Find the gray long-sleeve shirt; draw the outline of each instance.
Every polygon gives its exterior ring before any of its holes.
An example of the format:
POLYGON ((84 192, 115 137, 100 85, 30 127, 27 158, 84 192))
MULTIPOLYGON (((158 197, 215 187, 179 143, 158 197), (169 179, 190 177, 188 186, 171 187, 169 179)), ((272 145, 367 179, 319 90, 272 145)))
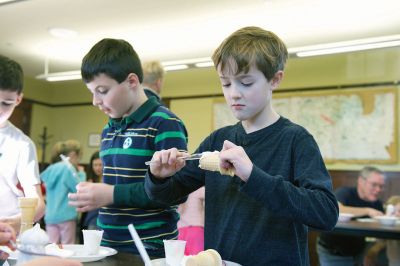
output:
POLYGON ((190 162, 178 173, 164 181, 157 180, 148 173, 145 182, 145 188, 150 198, 167 203, 173 202, 203 185, 206 187, 205 222, 205 249, 212 248, 217 250, 225 260, 237 262, 244 266, 265 265, 309 265, 307 237, 308 227, 324 230, 330 230, 335 226, 338 216, 338 205, 332 190, 331 179, 325 167, 317 145, 312 136, 303 128, 281 117, 277 122, 263 129, 247 134, 240 123, 217 130, 204 140, 196 152, 221 150, 225 139, 243 147, 254 165, 251 175, 245 184, 238 176, 231 177, 200 169, 197 162, 190 162))

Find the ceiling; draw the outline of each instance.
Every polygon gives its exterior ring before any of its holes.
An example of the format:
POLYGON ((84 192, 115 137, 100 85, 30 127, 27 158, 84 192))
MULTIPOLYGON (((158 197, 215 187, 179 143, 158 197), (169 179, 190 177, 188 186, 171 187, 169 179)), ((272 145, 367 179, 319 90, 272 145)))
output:
POLYGON ((380 36, 400 34, 400 0, 228 0, 113 0, 26 0, 0 6, 0 53, 21 62, 27 76, 35 76, 44 72, 44 61, 48 58, 50 72, 77 70, 80 66, 81 59, 96 42, 105 37, 125 39, 133 45, 143 61, 156 59, 162 61, 180 60, 201 57, 209 57, 222 40, 233 31, 243 26, 256 25, 273 31, 279 35, 290 48, 302 46, 380 36), (67 28, 78 32, 77 36, 70 38, 56 38, 49 34, 48 29, 53 27, 67 28))

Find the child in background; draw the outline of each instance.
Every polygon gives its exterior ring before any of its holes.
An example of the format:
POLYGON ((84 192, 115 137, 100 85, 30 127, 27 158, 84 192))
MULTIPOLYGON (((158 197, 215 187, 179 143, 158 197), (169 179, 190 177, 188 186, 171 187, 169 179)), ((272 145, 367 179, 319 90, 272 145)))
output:
POLYGON ((54 145, 52 154, 51 165, 41 174, 41 178, 45 184, 46 188, 46 199, 47 203, 45 215, 46 231, 48 232, 50 243, 74 244, 76 236, 77 217, 77 213, 76 209, 68 205, 68 193, 72 192, 76 192, 76 187, 79 182, 86 180, 86 175, 83 169, 79 164, 81 153, 81 146, 79 142, 75 140, 68 140, 64 142, 59 142, 54 145), (69 157, 69 163, 61 160, 60 155, 69 157))
POLYGON ((215 162, 220 171, 209 171, 199 168, 199 161, 186 161, 181 158, 188 154, 172 149, 155 152, 145 179, 145 188, 150 199, 170 204, 203 186, 206 190, 204 249, 216 249, 223 259, 235 262, 244 266, 253 265, 310 265, 307 238, 309 227, 321 230, 331 230, 336 224, 338 217, 338 203, 332 191, 332 183, 316 142, 310 133, 302 127, 279 115, 272 107, 272 92, 277 89, 284 75, 283 71, 288 54, 286 47, 280 38, 273 33, 257 27, 245 27, 233 33, 217 48, 212 57, 220 79, 224 96, 234 116, 241 122, 216 130, 203 141, 195 152, 220 151, 215 162), (233 172, 235 176, 229 176, 224 172, 233 172))
POLYGON ((103 165, 99 154, 99 151, 97 151, 93 153, 90 159, 89 167, 88 172, 87 181, 90 182, 99 183, 97 182, 102 182, 103 169, 103 165))
POLYGON ((0 55, 0 222, 4 222, 10 224, 18 234, 20 228, 21 218, 18 203, 18 197, 30 197, 39 198, 34 220, 37 221, 41 219, 44 213, 45 206, 41 190, 36 150, 35 146, 31 139, 20 130, 8 121, 17 105, 21 103, 23 96, 23 72, 21 66, 16 62, 4 56, 0 55), (16 187, 19 182, 23 190, 22 191, 16 187))
POLYGON ((204 250, 204 218, 205 196, 205 190, 204 186, 189 194, 187 201, 179 205, 178 210, 180 215, 180 219, 177 224, 179 232, 178 240, 186 240, 185 255, 197 255, 199 252, 204 250))

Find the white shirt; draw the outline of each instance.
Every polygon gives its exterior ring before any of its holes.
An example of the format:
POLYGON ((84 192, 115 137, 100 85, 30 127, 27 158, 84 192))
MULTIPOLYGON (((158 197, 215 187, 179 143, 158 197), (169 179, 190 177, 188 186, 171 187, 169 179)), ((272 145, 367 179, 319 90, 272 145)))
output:
POLYGON ((17 197, 24 196, 24 193, 16 187, 19 181, 23 188, 26 197, 34 197, 36 194, 34 185, 40 184, 40 180, 38 167, 38 163, 35 145, 30 138, 8 121, 7 121, 5 126, 0 129, 0 217, 5 217, 14 215, 19 213, 18 202, 17 197))

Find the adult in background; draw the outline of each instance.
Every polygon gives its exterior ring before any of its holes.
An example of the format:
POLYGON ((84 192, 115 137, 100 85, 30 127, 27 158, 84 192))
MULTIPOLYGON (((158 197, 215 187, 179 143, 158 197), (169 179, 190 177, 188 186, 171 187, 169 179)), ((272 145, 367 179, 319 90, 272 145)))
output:
MULTIPOLYGON (((383 215, 383 203, 378 199, 383 190, 385 182, 385 176, 383 172, 377 168, 369 166, 365 166, 360 172, 358 178, 356 187, 341 187, 335 192, 339 206, 340 213, 351 213, 358 217, 371 217, 383 215)), ((322 233, 317 243, 317 250, 319 257, 320 266, 331 265, 362 265, 363 255, 366 248, 366 242, 364 237, 360 236, 351 236, 333 233, 322 233)))
POLYGON ((143 70, 143 81, 142 85, 143 85, 146 96, 149 98, 152 96, 156 97, 159 102, 163 104, 161 100, 161 95, 160 97, 162 86, 163 88, 163 81, 165 72, 163 67, 161 63, 158 61, 147 61, 149 62, 144 62, 142 66, 143 70))

